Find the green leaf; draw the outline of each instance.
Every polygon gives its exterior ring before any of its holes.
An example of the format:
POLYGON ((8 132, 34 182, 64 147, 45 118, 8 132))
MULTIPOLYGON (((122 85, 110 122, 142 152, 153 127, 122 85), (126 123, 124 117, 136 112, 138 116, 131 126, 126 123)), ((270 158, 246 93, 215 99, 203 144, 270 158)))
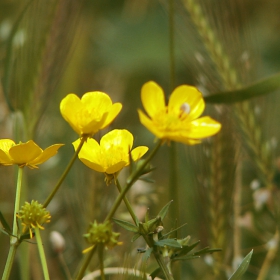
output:
POLYGON ((179 243, 174 239, 165 239, 158 241, 154 243, 154 245, 162 247, 165 246, 173 247, 178 248, 182 248, 181 244, 179 243))
POLYGON ((177 260, 178 258, 186 255, 200 243, 200 241, 198 241, 194 243, 189 246, 187 245, 183 246, 183 248, 174 254, 175 255, 170 257, 174 260, 177 260))
POLYGON ((136 233, 138 233, 138 227, 131 223, 126 221, 113 218, 112 220, 117 224, 123 228, 129 231, 136 233))
POLYGON ((172 233, 176 231, 179 231, 177 230, 185 226, 186 225, 188 224, 186 223, 180 226, 175 229, 174 229, 163 235, 163 237, 167 237, 168 236, 172 233))
POLYGON ((181 257, 177 257, 174 259, 172 260, 177 261, 181 260, 182 261, 196 259, 201 257, 199 256, 190 255, 190 256, 181 257))
POLYGON ((159 267, 153 271, 150 275, 152 279, 153 279, 160 275, 161 271, 162 271, 160 267, 159 267))
POLYGON ((253 252, 253 250, 251 250, 250 253, 249 252, 242 261, 238 268, 237 269, 232 275, 229 279, 230 280, 237 280, 241 278, 241 277, 246 271, 249 265, 253 252))
POLYGON ((150 249, 147 249, 145 253, 144 253, 142 258, 143 262, 145 262, 149 259, 152 252, 153 252, 153 248, 148 248, 150 249))
POLYGON ((161 220, 163 220, 167 213, 170 205, 173 201, 172 199, 171 201, 164 206, 160 211, 158 215, 160 218, 161 216, 161 220))
POLYGON ((137 241, 136 240, 142 235, 140 233, 137 233, 132 237, 131 242, 137 241))
POLYGON ((11 229, 9 225, 6 221, 1 211, 0 212, 0 220, 4 228, 7 233, 12 234, 12 233, 11 229))
POLYGON ((203 249, 195 252, 194 255, 198 255, 209 254, 209 253, 211 254, 215 252, 219 252, 223 250, 221 249, 211 249, 208 247, 207 247, 203 249))
POLYGON ((204 98, 206 103, 225 104, 229 104, 237 102, 241 102, 252 98, 270 93, 280 88, 280 73, 275 74, 269 77, 256 82, 256 83, 250 85, 233 91, 221 92, 215 93, 211 95, 204 98))

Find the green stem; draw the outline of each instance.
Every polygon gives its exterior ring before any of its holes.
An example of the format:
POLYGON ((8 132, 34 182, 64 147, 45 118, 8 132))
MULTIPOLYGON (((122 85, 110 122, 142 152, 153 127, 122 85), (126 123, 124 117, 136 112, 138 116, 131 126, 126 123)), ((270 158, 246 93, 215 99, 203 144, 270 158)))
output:
POLYGON ((104 251, 104 247, 103 245, 99 245, 98 248, 98 252, 100 267, 100 271, 101 279, 104 280, 105 280, 104 267, 104 255, 103 257, 104 253, 103 255, 104 251))
POLYGON ((97 246, 95 246, 87 255, 84 259, 81 267, 79 271, 77 276, 76 276, 75 280, 80 280, 82 279, 87 268, 93 255, 96 250, 97 246))
POLYGON ((141 163, 136 170, 134 170, 127 180, 125 187, 124 187, 114 203, 104 222, 108 221, 109 220, 113 217, 121 202, 124 198, 126 194, 135 181, 136 180, 137 180, 142 173, 142 172, 145 167, 151 160, 154 156, 158 150, 162 143, 162 141, 160 140, 146 159, 141 163))
POLYGON ((44 279, 46 280, 50 280, 47 266, 47 264, 46 260, 43 246, 42 241, 40 234, 40 231, 38 227, 35 227, 35 235, 38 247, 41 263, 43 269, 44 279))
POLYGON ((11 237, 10 238, 10 247, 7 260, 2 278, 2 280, 10 279, 9 278, 11 270, 13 264, 16 251, 17 248, 19 244, 18 241, 18 233, 17 218, 16 214, 18 213, 20 205, 20 199, 22 183, 23 168, 19 167, 18 168, 18 173, 17 182, 16 193, 14 210, 13 225, 13 232, 11 237))
POLYGON ((79 153, 83 145, 87 138, 88 137, 82 137, 79 145, 75 153, 69 163, 61 177, 51 193, 44 203, 43 206, 45 208, 46 208, 58 190, 64 180, 69 172, 73 164, 78 156, 79 153))
MULTIPOLYGON (((130 214, 134 222, 137 226, 139 225, 139 221, 133 210, 133 209, 126 196, 124 196, 123 200, 126 206, 128 211, 130 214)), ((116 183, 116 185, 118 189, 119 193, 123 192, 122 191, 122 187, 121 187, 119 182, 117 178, 116 183)))

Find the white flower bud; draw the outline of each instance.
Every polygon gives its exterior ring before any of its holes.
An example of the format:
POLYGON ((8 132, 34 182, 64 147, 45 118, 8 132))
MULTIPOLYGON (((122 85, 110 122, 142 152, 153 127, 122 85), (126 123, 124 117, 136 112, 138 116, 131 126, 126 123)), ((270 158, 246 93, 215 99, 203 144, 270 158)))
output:
POLYGON ((62 235, 58 232, 56 231, 52 231, 50 234, 50 241, 52 245, 52 247, 55 252, 60 253, 64 251, 65 245, 65 240, 62 235))

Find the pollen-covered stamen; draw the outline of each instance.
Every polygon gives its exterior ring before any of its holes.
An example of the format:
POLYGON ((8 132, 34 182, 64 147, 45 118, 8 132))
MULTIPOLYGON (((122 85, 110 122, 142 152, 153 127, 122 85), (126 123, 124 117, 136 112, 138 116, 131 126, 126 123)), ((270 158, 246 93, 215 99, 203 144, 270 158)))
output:
POLYGON ((184 118, 190 113, 191 109, 190 105, 187 103, 183 103, 180 108, 180 111, 179 118, 184 118))

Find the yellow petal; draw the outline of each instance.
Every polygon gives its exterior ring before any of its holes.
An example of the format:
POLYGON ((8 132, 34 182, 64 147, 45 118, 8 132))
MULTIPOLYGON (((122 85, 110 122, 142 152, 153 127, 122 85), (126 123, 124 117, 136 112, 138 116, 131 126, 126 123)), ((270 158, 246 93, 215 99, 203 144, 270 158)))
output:
POLYGON ((124 168, 127 164, 127 162, 125 161, 121 161, 107 168, 105 172, 108 174, 113 174, 118 172, 124 168))
POLYGON ((141 123, 152 133, 158 138, 161 139, 164 135, 164 133, 160 131, 159 130, 157 126, 140 110, 138 110, 139 118, 141 123))
POLYGON ((221 127, 221 124, 211 118, 207 116, 203 117, 193 121, 189 124, 189 128, 184 135, 186 137, 194 139, 200 139, 208 137, 213 135, 220 131, 221 127))
POLYGON ((186 85, 182 85, 175 88, 175 89, 171 95, 170 98, 168 105, 168 111, 172 111, 177 115, 179 115, 181 111, 182 106, 184 103, 188 104, 190 108, 190 112, 187 112, 189 116, 189 120, 191 120, 195 119, 201 115, 205 108, 205 103, 203 99, 202 95, 195 87, 186 85))
POLYGON ((122 104, 120 103, 114 103, 111 108, 111 110, 110 110, 108 115, 107 116, 105 121, 101 128, 101 129, 105 128, 112 123, 112 122, 116 117, 118 115, 122 108, 122 104))
POLYGON ((77 122, 76 114, 82 107, 82 103, 79 97, 76 95, 72 93, 70 94, 69 94, 63 99, 62 100, 60 104, 60 111, 63 117, 70 125, 74 130, 76 132, 79 134, 80 134, 79 126, 77 122))
POLYGON ((94 170, 98 172, 100 172, 104 173, 106 170, 103 166, 99 164, 84 158, 80 158, 80 159, 85 165, 94 170))
POLYGON ((88 107, 92 107, 97 108, 101 111, 103 112, 108 110, 112 105, 112 102, 110 98, 106 93, 98 91, 94 91, 92 92, 88 92, 83 95, 81 99, 81 102, 88 107))
POLYGON ((9 154, 9 149, 15 145, 15 142, 13 140, 9 139, 1 139, 0 142, 0 164, 5 165, 13 165, 12 160, 9 154))
POLYGON ((31 165, 36 165, 41 164, 46 161, 50 158, 57 154, 59 148, 63 146, 65 144, 55 144, 51 146, 50 146, 44 150, 42 154, 40 154, 37 158, 30 162, 28 163, 31 165))
POLYGON ((144 146, 141 146, 137 147, 131 151, 131 154, 133 161, 137 161, 139 159, 148 151, 148 147, 144 146))
POLYGON ((14 164, 25 164, 30 162, 38 157, 43 151, 35 142, 31 140, 27 142, 15 145, 16 146, 11 147, 9 153, 11 157, 14 164))
MULTIPOLYGON (((87 138, 87 142, 84 143, 82 148, 78 156, 81 161, 90 168, 95 170, 99 172, 105 172, 105 167, 103 167, 102 162, 102 158, 101 149, 98 143, 95 139, 91 138, 87 138)), ((79 139, 73 143, 75 150, 76 150, 80 143, 79 139)))
POLYGON ((101 149, 109 150, 112 146, 114 147, 118 147, 122 148, 124 152, 128 154, 131 149, 132 149, 133 143, 133 135, 128 131, 124 129, 122 130, 116 129, 114 130, 113 130, 108 133, 101 138, 100 145, 103 148, 101 149))
POLYGON ((147 113, 151 118, 160 110, 166 109, 165 108, 165 100, 164 93, 162 89, 159 85, 152 81, 146 83, 142 86, 141 93, 141 98, 143 106, 147 113))

